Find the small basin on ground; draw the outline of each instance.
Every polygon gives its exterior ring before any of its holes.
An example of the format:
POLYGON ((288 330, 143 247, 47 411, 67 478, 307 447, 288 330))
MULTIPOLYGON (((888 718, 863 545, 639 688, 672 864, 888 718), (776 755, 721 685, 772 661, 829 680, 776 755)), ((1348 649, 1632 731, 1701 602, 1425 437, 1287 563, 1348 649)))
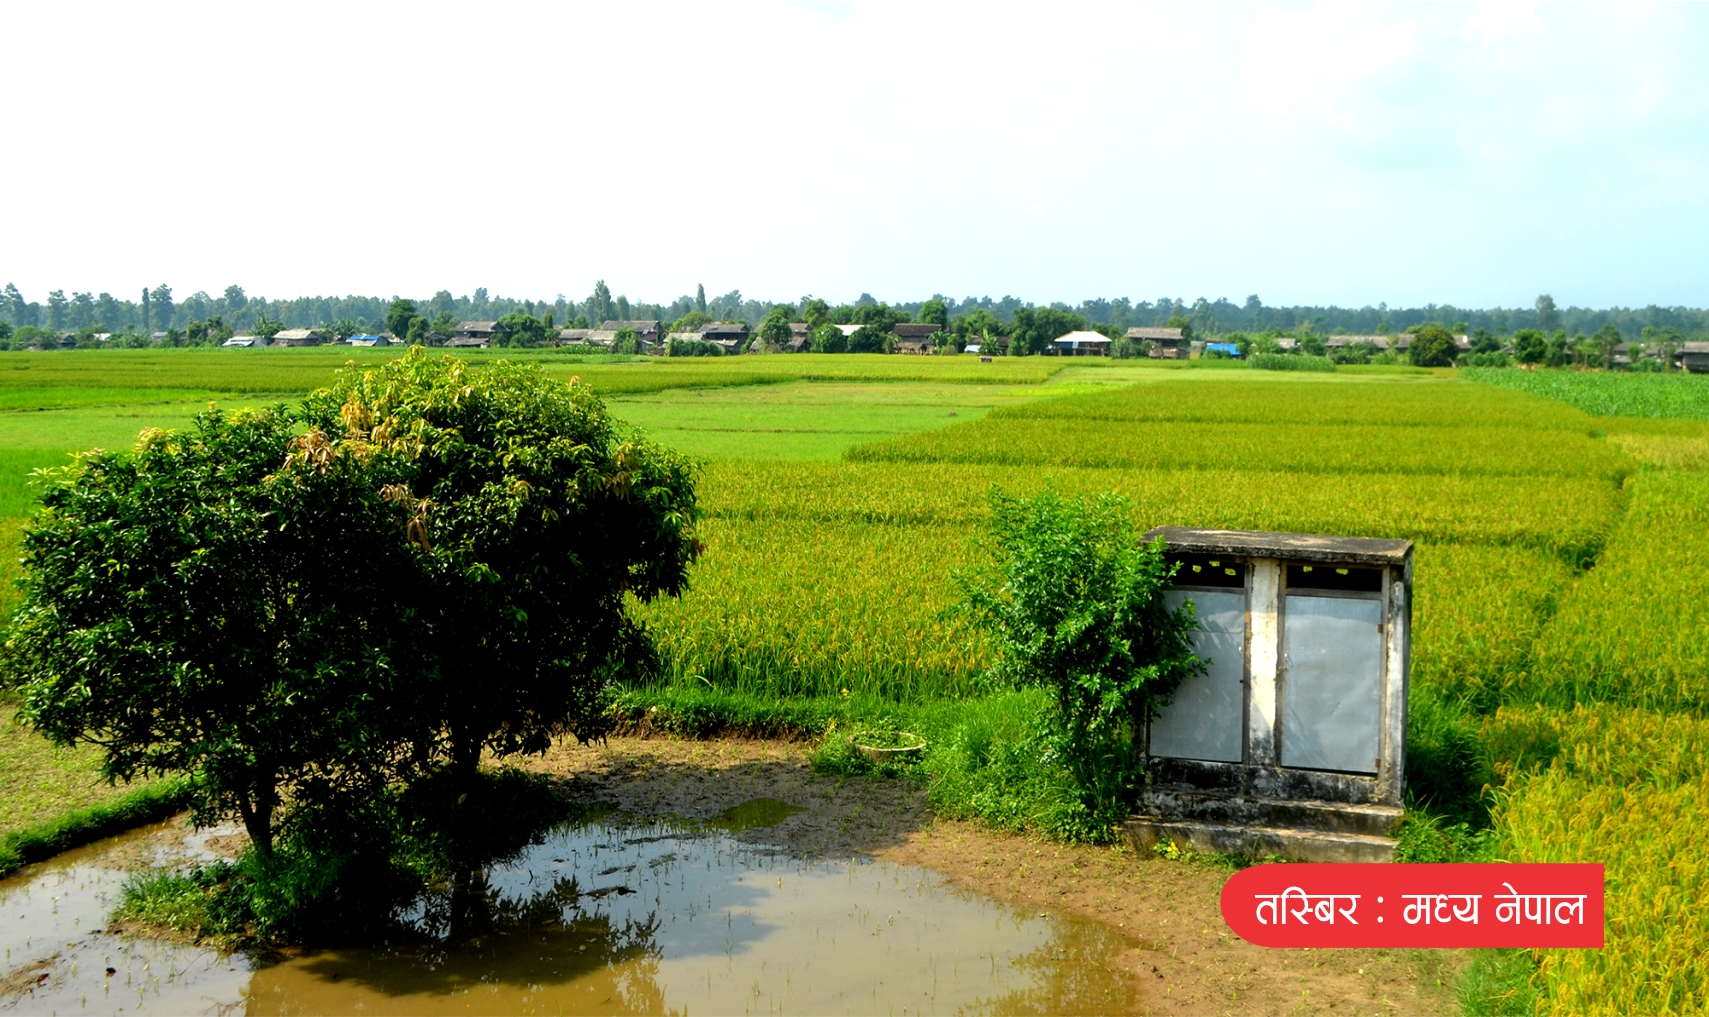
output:
POLYGON ((883 739, 871 738, 858 734, 851 737, 851 741, 857 751, 871 762, 879 764, 910 762, 920 757, 926 745, 925 739, 906 731, 886 732, 883 739))

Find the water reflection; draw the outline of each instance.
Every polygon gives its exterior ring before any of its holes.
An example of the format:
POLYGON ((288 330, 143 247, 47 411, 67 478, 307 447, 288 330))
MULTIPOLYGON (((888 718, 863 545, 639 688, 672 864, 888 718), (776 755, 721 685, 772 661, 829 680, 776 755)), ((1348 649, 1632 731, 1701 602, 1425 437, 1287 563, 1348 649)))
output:
MULTIPOLYGON (((698 823, 607 814, 554 829, 515 857, 437 889, 403 916, 403 930, 391 943, 269 960, 243 975, 250 962, 203 953, 148 1003, 163 1011, 204 1012, 237 1004, 252 1014, 697 1013, 1107 1013, 1134 1009, 1133 982, 1109 965, 1127 943, 1106 927, 1066 918, 1042 917, 956 890, 929 870, 866 860, 806 860, 732 833, 776 824, 794 807, 761 800, 698 823), (215 966, 237 979, 215 978, 215 966)), ((20 1007, 25 1012, 78 1010, 77 993, 43 992, 20 1007)), ((89 1008, 135 1014, 136 997, 89 999, 89 1008)))

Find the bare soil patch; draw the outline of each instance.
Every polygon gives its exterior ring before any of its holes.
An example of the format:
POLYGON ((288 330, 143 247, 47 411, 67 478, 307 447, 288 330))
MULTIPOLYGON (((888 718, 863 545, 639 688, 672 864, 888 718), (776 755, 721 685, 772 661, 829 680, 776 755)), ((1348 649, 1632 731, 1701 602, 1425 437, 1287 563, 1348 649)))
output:
POLYGON ((1456 1012, 1453 986, 1469 955, 1462 951, 1385 950, 1275 950, 1254 946, 1234 937, 1220 917, 1218 898, 1228 871, 1206 865, 1138 856, 1129 849, 1055 844, 986 828, 980 824, 933 818, 921 787, 906 781, 821 776, 808 769, 803 744, 777 740, 693 740, 631 737, 593 746, 561 745, 527 766, 558 776, 576 797, 609 801, 636 813, 705 818, 754 798, 775 798, 806 809, 774 827, 741 834, 809 856, 863 855, 934 869, 964 889, 1025 908, 1073 914, 1118 930, 1132 946, 1111 962, 1134 973, 1146 988, 1135 996, 1140 1012, 1163 1014, 1415 1014, 1456 1012))

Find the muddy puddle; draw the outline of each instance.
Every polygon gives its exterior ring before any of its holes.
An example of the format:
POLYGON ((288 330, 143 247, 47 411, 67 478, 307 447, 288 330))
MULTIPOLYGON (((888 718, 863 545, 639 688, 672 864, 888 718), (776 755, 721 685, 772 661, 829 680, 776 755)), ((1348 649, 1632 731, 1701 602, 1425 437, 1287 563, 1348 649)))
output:
POLYGON ((773 800, 758 800, 701 822, 607 814, 553 829, 517 856, 419 901, 402 916, 412 933, 390 944, 265 960, 99 933, 139 855, 168 865, 203 853, 194 840, 171 852, 157 830, 128 835, 37 866, 0 885, 0 937, 9 943, 9 990, 0 1009, 23 1013, 478 1014, 1005 1013, 1120 1012, 1136 1007, 1133 982, 1108 962, 1129 945, 1115 930, 1079 919, 1016 909, 954 888, 930 870, 863 859, 806 859, 766 842, 766 830, 798 809, 773 800))

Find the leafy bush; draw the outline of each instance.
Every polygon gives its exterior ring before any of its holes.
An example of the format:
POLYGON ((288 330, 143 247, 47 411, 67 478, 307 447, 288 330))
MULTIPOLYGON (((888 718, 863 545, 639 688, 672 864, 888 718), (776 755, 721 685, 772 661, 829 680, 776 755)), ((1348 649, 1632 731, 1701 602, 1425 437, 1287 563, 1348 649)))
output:
POLYGON ((1094 830, 1119 820, 1139 767, 1132 746, 1134 736, 1185 677, 1203 668, 1190 651, 1189 634, 1194 624, 1191 606, 1170 613, 1160 595, 1173 572, 1160 541, 1145 546, 1135 538, 1125 499, 1110 494, 1066 499, 1049 490, 1033 498, 1013 497, 993 488, 987 538, 995 562, 983 569, 962 573, 969 611, 990 629, 998 648, 987 679, 997 685, 1042 687, 1051 693, 1054 709, 1048 728, 1035 735, 1047 758, 1059 760, 1075 781, 1094 830))
POLYGON ((822 324, 814 331, 812 341, 812 353, 841 353, 848 352, 848 338, 836 324, 822 324))
POLYGON ((1328 351, 1328 357, 1338 364, 1346 364, 1359 365, 1372 363, 1377 353, 1376 347, 1367 341, 1334 348, 1328 351))
POLYGON ((1430 367, 1451 367, 1459 351, 1452 334, 1440 324, 1430 323, 1414 329, 1410 350, 1411 361, 1415 366, 1430 367))
POLYGON ((665 348, 667 357, 717 357, 725 355, 723 348, 716 343, 697 339, 670 338, 665 348))

